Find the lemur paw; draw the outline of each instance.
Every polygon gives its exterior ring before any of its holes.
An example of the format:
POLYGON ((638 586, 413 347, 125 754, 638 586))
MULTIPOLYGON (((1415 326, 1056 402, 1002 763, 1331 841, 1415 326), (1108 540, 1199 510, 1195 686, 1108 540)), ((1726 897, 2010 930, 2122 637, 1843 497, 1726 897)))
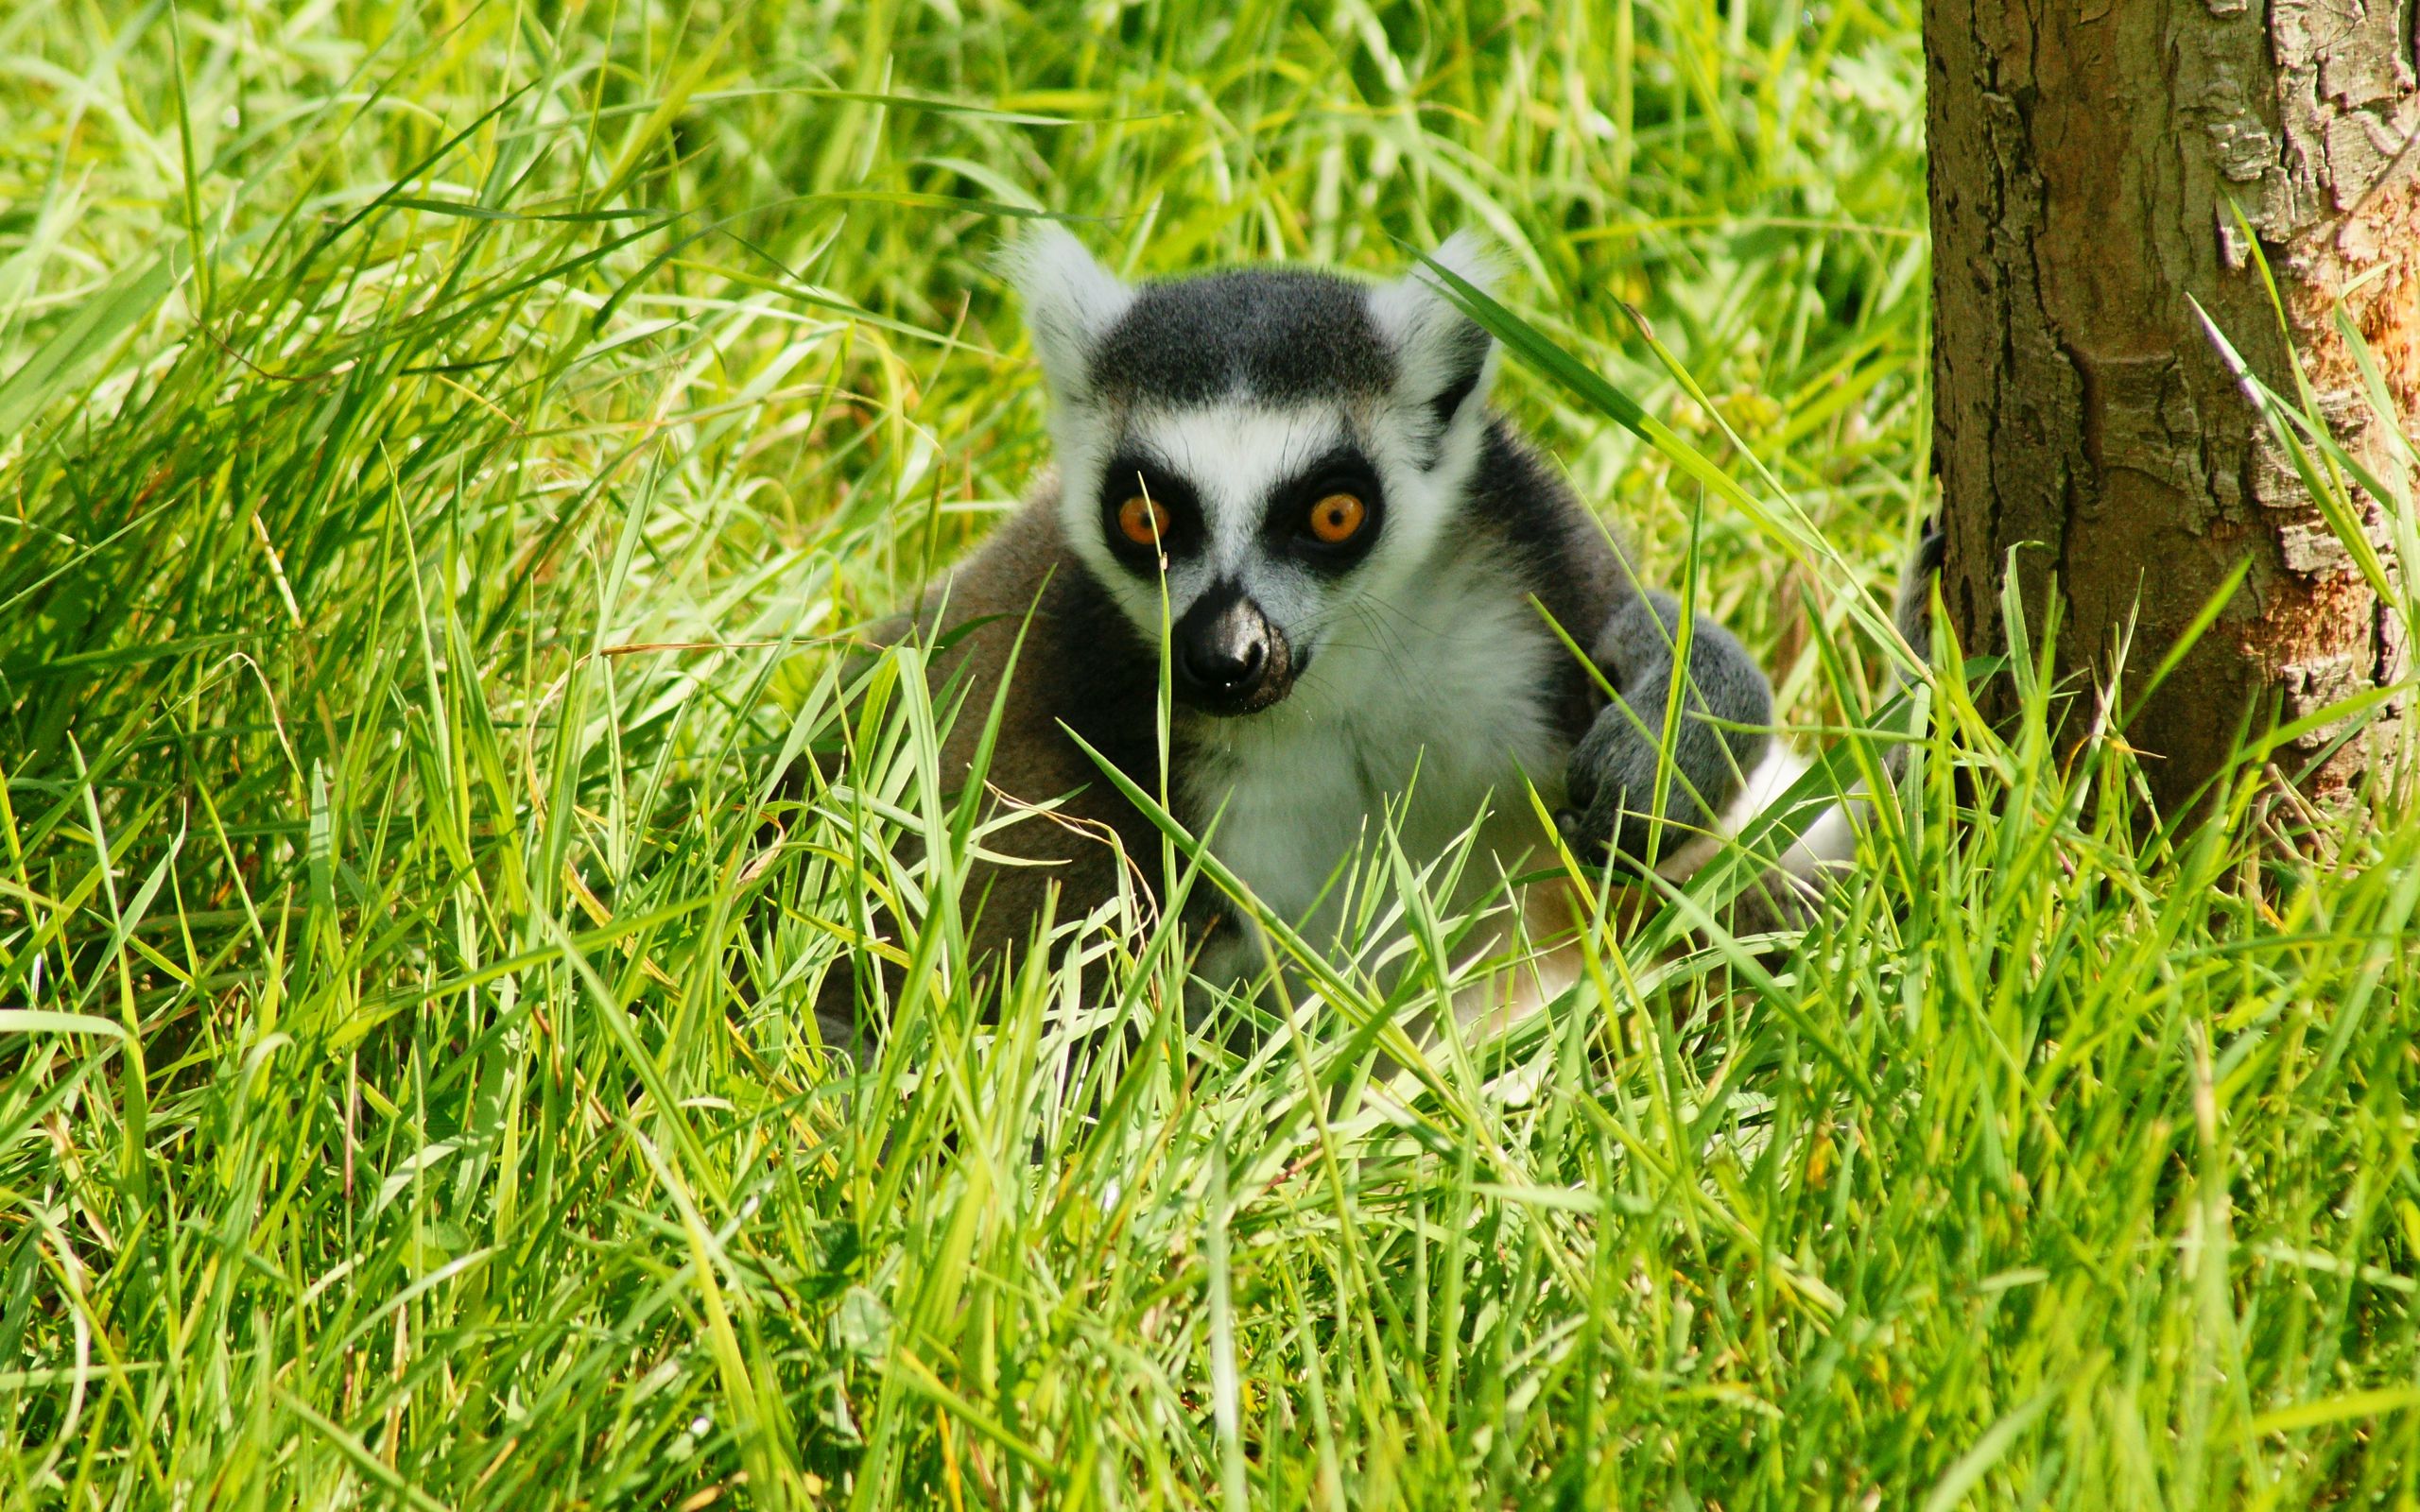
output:
POLYGON ((1760 668, 1730 632, 1705 615, 1695 618, 1675 726, 1664 730, 1673 695, 1680 605, 1667 593, 1640 593, 1608 618, 1590 654, 1615 693, 1572 751, 1566 772, 1567 806, 1557 824, 1577 854, 1599 863, 1615 856, 1651 867, 1715 828, 1771 743, 1772 692, 1760 668))
POLYGON ((1601 710, 1569 758, 1565 781, 1566 805, 1555 817, 1565 843, 1582 859, 1602 864, 1617 856, 1634 863, 1651 866, 1712 829, 1742 786, 1742 775, 1761 753, 1762 735, 1747 737, 1760 748, 1735 751, 1733 740, 1697 717, 1685 714, 1674 735, 1660 825, 1655 820, 1663 706, 1659 699, 1647 709, 1616 697, 1601 710))

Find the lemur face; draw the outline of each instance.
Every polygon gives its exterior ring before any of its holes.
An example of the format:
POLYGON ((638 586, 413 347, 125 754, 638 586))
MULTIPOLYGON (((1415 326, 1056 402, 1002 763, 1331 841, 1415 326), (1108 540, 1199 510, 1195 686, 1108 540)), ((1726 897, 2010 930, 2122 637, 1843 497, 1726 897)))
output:
MULTIPOLYGON (((1107 272, 1066 232, 1053 226, 1018 248, 1015 271, 1052 397, 1063 531, 1081 561, 1152 644, 1166 628, 1177 695, 1212 714, 1247 715, 1280 703, 1339 627, 1417 594, 1419 572, 1451 522, 1478 455, 1494 343, 1423 277, 1371 288, 1327 274, 1288 270, 1231 271, 1128 287, 1107 272)), ((1439 258, 1477 283, 1483 268, 1459 237, 1439 258)))

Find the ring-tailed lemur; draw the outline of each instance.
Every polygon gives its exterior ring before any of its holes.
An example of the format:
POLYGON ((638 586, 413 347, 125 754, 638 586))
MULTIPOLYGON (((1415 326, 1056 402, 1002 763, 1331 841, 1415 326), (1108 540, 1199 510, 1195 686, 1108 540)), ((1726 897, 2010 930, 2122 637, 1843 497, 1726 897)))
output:
MULTIPOLYGON (((1122 857, 1158 857, 1158 832, 1100 774, 1070 731, 1149 791, 1157 791, 1162 627, 1174 682, 1167 787, 1174 813, 1269 908, 1323 946, 1336 924, 1330 877, 1392 805, 1409 852, 1438 854, 1485 814, 1479 839, 1507 876, 1544 840, 1523 788, 1533 784, 1579 849, 1651 861, 1668 878, 1685 877, 1805 769, 1772 734, 1768 680, 1735 638, 1708 617, 1695 619, 1661 825, 1651 821, 1681 611, 1670 594, 1642 590, 1604 526, 1487 401, 1496 344, 1422 273, 1374 288, 1327 272, 1254 267, 1128 286, 1054 226, 1013 248, 1011 259, 1051 400, 1057 472, 924 603, 922 628, 976 626, 934 659, 934 678, 970 672, 972 694, 944 750, 944 777, 962 774, 1013 648, 1017 661, 988 779, 1005 797, 1032 804, 1068 797, 1055 817, 1008 825, 986 844, 1040 866, 993 868, 975 939, 981 950, 1021 943, 1053 885, 1063 919, 1115 895, 1122 857), (1609 699, 1547 623, 1549 617, 1590 652, 1617 696, 1609 699)), ((1252 976, 1263 958, 1253 932, 1226 919, 1202 947, 1196 973, 1215 981, 1252 976)), ((1784 862, 1805 877, 1842 853, 1848 824, 1826 816, 1784 862)), ((1472 243, 1457 237, 1438 260, 1477 284, 1488 274, 1472 243)))

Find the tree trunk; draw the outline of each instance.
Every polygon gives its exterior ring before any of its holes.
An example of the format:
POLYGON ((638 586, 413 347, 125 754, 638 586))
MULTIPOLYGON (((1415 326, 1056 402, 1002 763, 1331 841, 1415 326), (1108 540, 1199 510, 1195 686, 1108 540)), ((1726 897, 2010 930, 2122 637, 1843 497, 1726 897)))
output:
MULTIPOLYGON (((2192 312, 2197 298, 2257 375, 2287 396, 2295 393, 2285 337, 2229 205, 2238 205, 2276 277, 2292 339, 2341 441, 2384 473, 2391 455, 2331 316, 2339 299, 2376 352, 2406 428, 2420 410, 2420 103, 2411 0, 1926 0, 1935 332, 1936 454, 1947 534, 1944 600, 1969 654, 2004 649, 2000 585, 2013 546, 2025 612, 2035 631, 2058 594, 2060 671, 2105 685, 2113 652, 2134 624, 2128 678, 2135 690, 2246 555, 2251 573, 2223 615, 2127 731, 2164 806, 2181 804, 2221 765, 2243 716, 2292 718, 2404 674, 2402 635, 2322 518, 2192 312)), ((2317 773, 2316 788, 2339 790, 2359 773, 2376 740, 2352 742, 2317 773)))

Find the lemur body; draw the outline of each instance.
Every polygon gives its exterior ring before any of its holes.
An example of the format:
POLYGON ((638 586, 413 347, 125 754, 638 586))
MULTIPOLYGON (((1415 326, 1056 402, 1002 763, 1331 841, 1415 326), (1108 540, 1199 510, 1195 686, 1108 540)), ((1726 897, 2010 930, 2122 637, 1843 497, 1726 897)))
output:
MULTIPOLYGON (((1680 614, 1669 595, 1643 592, 1608 531, 1486 400, 1495 343, 1423 276, 1374 288, 1316 271, 1236 270, 1128 287, 1055 229, 1023 244, 1016 269, 1053 405, 1056 474, 922 604, 924 630, 976 626, 935 660, 936 679, 962 672, 973 694, 943 751, 945 780, 965 772, 994 689, 1010 683, 989 782, 1010 800, 1062 800, 1055 817, 1007 825, 988 844, 1028 865, 994 868, 976 937, 979 950, 1022 944, 1054 885, 1063 920, 1112 898, 1125 880, 1113 834, 1150 885, 1160 854, 1157 830, 1104 779, 1069 730, 1149 792, 1160 788, 1157 726, 1163 627, 1173 680, 1167 782, 1172 812, 1271 910, 1322 948, 1333 943, 1338 866, 1392 817, 1410 856, 1439 856, 1476 822, 1485 865, 1470 867, 1465 895, 1502 885, 1545 841, 1524 789, 1533 786, 1581 849, 1651 860, 1666 876, 1685 876, 1804 769, 1772 735, 1768 683, 1735 638, 1704 616, 1694 622, 1657 856, 1645 857, 1680 614), (1590 651, 1617 695, 1609 700, 1547 620, 1590 651)), ((1196 970, 1210 981, 1250 976, 1262 955, 1248 928, 1212 930, 1196 970)), ((1809 876, 1834 857, 1803 841, 1789 863, 1809 876)), ((1484 271, 1457 242, 1440 259, 1474 279, 1484 271)))

